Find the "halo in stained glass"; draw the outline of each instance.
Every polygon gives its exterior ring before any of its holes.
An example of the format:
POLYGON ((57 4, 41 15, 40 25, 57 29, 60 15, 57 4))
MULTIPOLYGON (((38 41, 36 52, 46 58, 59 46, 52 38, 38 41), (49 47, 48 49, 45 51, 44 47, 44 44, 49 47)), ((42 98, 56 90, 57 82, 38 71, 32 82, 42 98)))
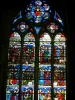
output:
POLYGON ((30 27, 24 22, 20 22, 22 23, 18 24, 17 28, 20 32, 24 32, 30 27))
POLYGON ((27 6, 27 9, 25 11, 26 17, 31 20, 28 21, 32 22, 30 21, 37 23, 44 22, 44 18, 45 19, 47 20, 50 16, 51 10, 50 12, 50 7, 46 2, 46 1, 39 0, 35 0, 34 3, 32 0, 29 6, 27 6))
POLYGON ((58 30, 58 27, 55 23, 51 22, 50 25, 47 26, 47 29, 50 30, 51 33, 55 33, 56 30, 58 30))

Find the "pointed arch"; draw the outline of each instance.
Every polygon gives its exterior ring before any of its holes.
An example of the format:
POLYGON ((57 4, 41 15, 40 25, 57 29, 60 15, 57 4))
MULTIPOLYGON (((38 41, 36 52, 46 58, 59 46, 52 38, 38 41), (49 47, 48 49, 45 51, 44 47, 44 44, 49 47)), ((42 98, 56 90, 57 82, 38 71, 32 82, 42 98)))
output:
POLYGON ((35 64, 35 38, 33 34, 31 33, 33 32, 31 32, 27 33, 24 37, 23 46, 22 53, 23 51, 22 62, 22 84, 21 88, 22 92, 22 100, 27 98, 28 95, 28 98, 31 98, 29 99, 34 100, 34 74, 35 68, 34 70, 35 64), (28 94, 26 94, 27 91, 28 94), (28 93, 29 92, 31 93, 28 93))
POLYGON ((19 76, 20 64, 20 60, 21 46, 21 39, 20 35, 16 32, 15 32, 11 34, 9 40, 8 56, 8 67, 7 78, 6 93, 6 100, 11 100, 14 96, 17 100, 18 99, 19 93, 19 76))
POLYGON ((38 99, 40 100, 42 96, 42 99, 51 99, 51 42, 51 38, 47 32, 43 32, 45 33, 40 36, 40 40, 38 41, 40 41, 39 52, 39 75, 38 78, 39 76, 38 90, 38 99), (47 98, 48 94, 50 97, 50 98, 47 98))
POLYGON ((59 99, 59 95, 60 96, 66 100, 66 63, 65 65, 66 59, 66 38, 64 34, 63 33, 64 29, 64 25, 63 21, 55 10, 55 12, 52 11, 50 7, 46 2, 46 0, 32 0, 29 6, 27 6, 26 10, 20 11, 16 17, 14 18, 12 30, 14 31, 18 31, 10 35, 9 43, 8 56, 8 74, 6 90, 6 100, 10 100, 14 98, 22 100, 25 99, 34 100, 36 97, 37 99, 35 100, 42 99, 59 99), (34 89, 35 87, 36 89, 36 90, 34 89), (53 19, 52 17, 53 15, 53 19), (50 20, 51 18, 51 22, 50 20), (44 24, 45 22, 45 26, 44 24), (40 39, 39 37, 40 35, 40 39))
POLYGON ((56 35, 54 41, 54 81, 53 85, 54 89, 55 98, 59 98, 60 95, 61 97, 61 98, 66 100, 66 38, 64 34, 62 33, 60 33, 56 35))

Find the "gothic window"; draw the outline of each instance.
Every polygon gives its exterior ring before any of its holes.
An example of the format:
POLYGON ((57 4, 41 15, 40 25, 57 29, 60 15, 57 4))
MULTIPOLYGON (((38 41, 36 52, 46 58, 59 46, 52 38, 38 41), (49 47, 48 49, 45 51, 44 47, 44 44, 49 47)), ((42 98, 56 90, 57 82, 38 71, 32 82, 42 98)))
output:
POLYGON ((28 4, 27 7, 25 10, 19 12, 17 16, 14 19, 12 23, 12 29, 9 38, 9 42, 8 47, 9 45, 8 52, 8 69, 7 76, 6 95, 6 100, 66 100, 66 39, 67 41, 64 29, 64 23, 57 12, 52 10, 48 3, 44 0, 32 0, 29 6, 28 4))

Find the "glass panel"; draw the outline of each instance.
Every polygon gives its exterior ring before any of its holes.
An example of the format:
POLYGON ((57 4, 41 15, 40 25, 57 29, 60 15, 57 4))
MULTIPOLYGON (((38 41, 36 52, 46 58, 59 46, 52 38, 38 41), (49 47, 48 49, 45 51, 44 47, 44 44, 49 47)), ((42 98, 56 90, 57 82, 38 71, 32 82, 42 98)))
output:
POLYGON ((45 34, 41 35, 40 40, 39 55, 39 73, 38 77, 39 81, 38 86, 38 100, 47 100, 47 99, 51 100, 51 39, 49 35, 47 34, 49 33, 43 33, 45 34))
POLYGON ((20 63, 20 59, 21 45, 20 43, 21 41, 20 35, 18 33, 14 32, 14 33, 10 35, 9 43, 8 54, 8 68, 7 79, 6 94, 6 100, 18 100, 19 90, 19 74, 20 76, 19 72, 20 68, 20 64, 18 63, 20 63))
POLYGON ((40 64, 47 64, 45 63, 50 64, 51 62, 51 45, 50 40, 51 42, 50 36, 46 33, 40 37, 40 46, 39 50, 40 48, 39 56, 39 60, 40 64))
POLYGON ((34 100, 34 80, 22 80, 22 85, 21 89, 22 95, 21 100, 34 100))
POLYGON ((55 87, 54 90, 54 100, 66 100, 66 87, 55 87))
POLYGON ((29 26, 24 22, 20 22, 17 26, 17 30, 20 32, 24 32, 28 30, 29 26))
POLYGON ((54 23, 52 21, 47 27, 47 28, 51 33, 55 33, 56 29, 57 31, 59 27, 54 23))
POLYGON ((19 100, 19 95, 15 93, 13 94, 6 94, 6 100, 19 100))
POLYGON ((38 93, 39 95, 38 96, 38 100, 51 100, 51 88, 49 87, 39 87, 38 93))
POLYGON ((57 65, 55 63, 54 68, 54 72, 66 72, 66 68, 65 64, 61 64, 57 65))
MULTIPOLYGON (((59 43, 59 41, 64 42, 66 41, 66 36, 65 38, 64 34, 60 33, 56 35, 54 41, 58 41, 59 43)), ((65 44, 64 46, 66 46, 65 44)))
POLYGON ((13 22, 11 23, 13 24, 17 21, 22 18, 22 15, 21 10, 16 17, 15 17, 13 22))
POLYGON ((64 24, 58 13, 55 11, 54 18, 55 19, 59 22, 64 26, 64 24))
POLYGON ((34 54, 35 50, 34 48, 35 46, 35 42, 34 41, 26 42, 24 40, 23 51, 23 59, 22 63, 24 64, 28 64, 26 63, 30 64, 34 64, 34 62, 35 56, 34 58, 35 52, 34 54))
POLYGON ((38 34, 41 28, 42 27, 34 27, 34 28, 36 32, 36 34, 38 34))
POLYGON ((21 100, 34 100, 34 72, 35 58, 35 39, 32 33, 27 33, 27 35, 25 35, 24 40, 23 49, 22 50, 23 54, 22 61, 22 82, 20 83, 22 83, 21 87, 22 97, 21 95, 21 100))
POLYGON ((66 39, 64 35, 63 34, 59 34, 55 36, 54 45, 54 80, 53 84, 54 88, 54 99, 57 100, 61 99, 62 100, 66 100, 66 42, 65 44, 66 40, 66 39))
POLYGON ((27 9, 25 10, 25 14, 27 18, 28 18, 30 22, 40 23, 41 22, 45 22, 50 16, 51 12, 50 7, 46 2, 47 1, 36 0, 34 1, 32 0, 30 4, 31 5, 27 5, 27 9))
MULTIPOLYGON (((28 33, 27 34, 24 38, 25 43, 27 41, 28 42, 29 41, 35 41, 34 35, 30 32, 28 33)), ((34 42, 32 42, 32 43, 33 43, 34 42)))

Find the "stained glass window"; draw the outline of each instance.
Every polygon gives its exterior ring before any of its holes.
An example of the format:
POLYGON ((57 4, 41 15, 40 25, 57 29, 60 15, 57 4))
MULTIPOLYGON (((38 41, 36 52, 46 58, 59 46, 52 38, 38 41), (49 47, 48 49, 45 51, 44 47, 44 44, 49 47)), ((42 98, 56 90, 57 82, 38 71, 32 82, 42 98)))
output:
POLYGON ((60 23, 63 25, 64 25, 64 24, 61 18, 57 12, 55 10, 54 19, 55 19, 60 23))
POLYGON ((13 98, 17 98, 14 100, 18 100, 19 92, 19 84, 20 70, 20 63, 21 49, 21 39, 20 35, 16 32, 15 32, 11 34, 10 37, 9 42, 8 57, 8 77, 7 81, 6 94, 6 100, 13 100, 13 98))
POLYGON ((53 82, 54 90, 55 98, 58 98, 59 100, 60 96, 62 100, 65 100, 66 98, 66 41, 65 43, 66 39, 65 36, 62 34, 60 33, 56 35, 54 41, 54 84, 53 82))
POLYGON ((22 11, 20 11, 13 21, 12 31, 9 38, 8 59, 8 69, 7 76, 6 95, 6 100, 66 100, 66 66, 67 62, 66 55, 66 42, 67 38, 65 36, 64 27, 64 23, 63 21, 57 12, 52 10, 51 9, 50 5, 48 4, 46 0, 32 0, 29 5, 27 5, 26 9, 22 11), (51 21, 48 20, 51 18, 51 14, 53 17, 51 21), (25 16, 25 20, 24 18, 25 16), (37 79, 37 83, 36 81, 37 79))
POLYGON ((13 22, 11 23, 13 24, 18 21, 18 20, 22 18, 22 15, 21 10, 16 17, 15 17, 13 22))
POLYGON ((46 2, 45 0, 32 0, 30 4, 31 5, 27 5, 27 9, 25 10, 26 18, 28 18, 30 22, 41 23, 39 22, 44 22, 50 17, 51 11, 50 7, 46 2))
POLYGON ((38 100, 51 99, 51 39, 49 35, 47 35, 49 34, 45 32, 42 36, 41 34, 40 40, 39 55, 39 76, 38 91, 38 100))

